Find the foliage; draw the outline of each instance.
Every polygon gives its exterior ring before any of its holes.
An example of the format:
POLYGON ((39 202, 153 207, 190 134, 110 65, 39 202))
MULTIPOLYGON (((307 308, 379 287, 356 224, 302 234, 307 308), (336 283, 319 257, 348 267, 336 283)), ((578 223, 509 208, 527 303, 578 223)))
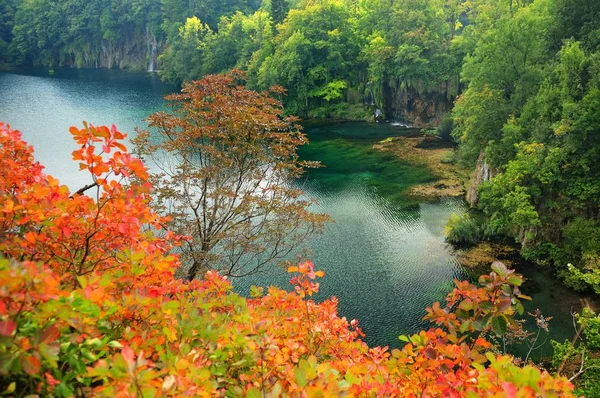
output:
POLYGON ((429 94, 427 102, 448 104, 459 92, 459 71, 464 51, 451 43, 461 32, 468 8, 466 3, 456 0, 403 0, 398 2, 341 0, 275 0, 229 1, 201 0, 187 2, 179 0, 111 0, 106 2, 73 0, 14 2, 9 0, 0 23, 0 47, 6 62, 51 66, 146 68, 159 55, 159 69, 164 80, 177 84, 202 78, 205 74, 220 73, 236 68, 246 71, 252 88, 264 90, 275 84, 285 87, 289 93, 285 103, 291 113, 306 115, 316 109, 329 109, 327 102, 334 101, 354 106, 366 104, 373 105, 385 112, 396 106, 398 98, 429 94))
POLYGON ((160 237, 144 228, 165 223, 149 207, 147 172, 142 163, 125 152, 121 142, 124 136, 114 128, 87 126, 70 130, 81 147, 73 156, 92 177, 91 185, 73 193, 42 171, 42 166, 33 160, 32 149, 22 141, 19 134, 0 123, 0 154, 5 162, 0 179, 0 253, 0 389, 6 394, 68 396, 200 396, 223 395, 247 396, 276 395, 419 396, 426 395, 477 396, 518 393, 522 396, 572 396, 570 384, 563 378, 554 378, 532 366, 516 367, 510 357, 496 356, 487 351, 491 345, 475 333, 489 329, 502 334, 513 313, 520 310, 518 286, 523 279, 497 263, 491 276, 482 278, 480 288, 461 281, 448 297, 448 307, 444 309, 436 302, 426 317, 446 329, 436 328, 411 336, 403 349, 390 352, 384 347, 368 348, 359 338, 361 334, 355 322, 338 317, 335 297, 317 304, 309 298, 319 289, 315 279, 324 275, 308 261, 290 268, 294 290, 252 288, 252 298, 246 299, 232 292, 230 283, 214 272, 208 272, 203 280, 184 281, 173 278, 179 259, 169 253, 179 240, 169 231, 160 237), (85 194, 95 188, 95 200, 85 194))
POLYGON ((568 263, 568 265, 563 273, 567 283, 573 287, 583 289, 591 287, 596 293, 600 293, 600 227, 596 221, 577 218, 566 226, 564 230, 564 240, 560 254, 561 258, 566 262, 573 261, 575 265, 568 263))
MULTIPOLYGON (((299 8, 291 10, 283 23, 278 26, 278 34, 274 39, 275 48, 273 54, 266 57, 263 63, 258 69, 258 81, 262 88, 272 84, 279 84, 288 89, 290 97, 285 106, 294 114, 305 113, 310 109, 308 97, 324 98, 326 102, 341 97, 344 89, 352 82, 356 81, 355 69, 358 65, 358 58, 361 39, 356 33, 356 21, 352 19, 351 11, 343 0, 307 1, 299 8)), ((314 105, 320 105, 320 101, 316 100, 314 105)))
POLYGON ((567 340, 562 343, 556 341, 552 341, 554 349, 553 365, 558 371, 558 373, 568 376, 570 381, 577 380, 577 393, 589 397, 597 396, 600 392, 597 381, 600 376, 600 360, 593 353, 600 349, 600 317, 590 308, 586 306, 581 313, 574 316, 575 336, 571 341, 567 340))
POLYGON ((204 24, 196 17, 192 17, 187 19, 184 25, 179 28, 176 40, 169 41, 171 45, 167 49, 160 57, 161 62, 164 68, 161 72, 161 77, 165 80, 174 83, 178 83, 184 80, 189 80, 195 76, 204 74, 204 62, 209 53, 205 43, 214 34, 208 25, 204 24))
POLYGON ((467 213, 461 216, 453 213, 448 222, 445 228, 446 230, 446 240, 452 244, 463 245, 472 245, 477 243, 482 237, 481 228, 473 218, 467 213))
POLYGON ((592 288, 598 289, 600 248, 597 243, 600 208, 600 174, 598 128, 600 121, 597 110, 600 103, 600 53, 590 39, 600 28, 598 22, 590 19, 599 12, 598 6, 572 0, 537 0, 533 2, 518 2, 507 8, 508 2, 494 3, 482 0, 471 11, 474 23, 466 27, 459 44, 467 53, 461 75, 468 88, 459 98, 453 111, 454 127, 453 135, 459 142, 463 161, 472 162, 480 156, 490 168, 493 178, 479 186, 479 206, 487 216, 486 232, 492 235, 510 236, 522 244, 524 254, 534 261, 554 264, 569 284, 579 289, 592 288))
POLYGON ((441 138, 445 140, 452 140, 452 132, 454 127, 452 118, 450 115, 446 115, 440 122, 439 126, 437 128, 437 135, 441 138))
POLYGON ((316 167, 317 163, 300 161, 296 152, 297 147, 307 142, 295 118, 283 116, 283 107, 275 97, 283 94, 281 88, 274 87, 268 92, 257 93, 241 85, 242 73, 234 72, 227 75, 210 75, 201 80, 186 84, 181 94, 166 97, 172 102, 172 113, 159 112, 149 117, 149 125, 161 136, 156 145, 147 130, 137 137, 138 151, 157 162, 159 173, 153 175, 159 211, 170 217, 169 227, 178 234, 189 237, 181 247, 187 278, 191 280, 204 273, 206 269, 218 269, 226 276, 242 276, 259 271, 264 265, 285 262, 299 245, 314 232, 320 230, 327 219, 325 215, 309 212, 312 200, 302 198, 302 191, 293 186, 293 180, 301 175, 305 167, 316 167))

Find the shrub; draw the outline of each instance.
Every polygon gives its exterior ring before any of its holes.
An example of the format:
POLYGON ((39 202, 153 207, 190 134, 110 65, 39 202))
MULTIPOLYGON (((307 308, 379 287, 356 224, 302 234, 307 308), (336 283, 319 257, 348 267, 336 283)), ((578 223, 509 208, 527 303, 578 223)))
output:
POLYGON ((446 114, 442 119, 439 124, 437 128, 437 135, 441 138, 448 141, 453 141, 452 133, 453 127, 453 122, 452 118, 450 114, 446 114))
POLYGON ((446 240, 450 243, 457 245, 472 245, 477 243, 481 238, 481 229, 476 222, 467 214, 460 216, 454 213, 450 218, 446 226, 446 240))

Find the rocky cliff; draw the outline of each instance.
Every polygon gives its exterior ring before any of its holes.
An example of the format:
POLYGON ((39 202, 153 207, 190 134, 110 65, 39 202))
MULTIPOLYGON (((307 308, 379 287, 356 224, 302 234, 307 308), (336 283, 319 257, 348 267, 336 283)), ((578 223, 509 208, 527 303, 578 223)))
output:
POLYGON ((132 34, 116 43, 107 40, 95 45, 91 44, 85 48, 80 48, 67 53, 62 57, 61 66, 66 66, 82 68, 112 68, 146 70, 152 72, 156 71, 158 68, 157 58, 164 46, 164 41, 157 39, 148 28, 143 34, 132 34))
POLYGON ((414 87, 406 87, 402 84, 398 85, 386 85, 384 88, 384 111, 387 118, 404 120, 410 122, 414 127, 423 128, 436 127, 445 115, 452 109, 453 103, 456 97, 453 92, 458 90, 456 89, 452 90, 449 83, 443 83, 437 89, 424 90, 418 86, 414 87))
POLYGON ((470 182, 470 185, 467 190, 466 196, 466 200, 471 206, 475 206, 479 200, 479 194, 478 190, 480 185, 484 182, 491 180, 496 174, 489 166, 486 162, 483 150, 479 155, 475 169, 470 182))

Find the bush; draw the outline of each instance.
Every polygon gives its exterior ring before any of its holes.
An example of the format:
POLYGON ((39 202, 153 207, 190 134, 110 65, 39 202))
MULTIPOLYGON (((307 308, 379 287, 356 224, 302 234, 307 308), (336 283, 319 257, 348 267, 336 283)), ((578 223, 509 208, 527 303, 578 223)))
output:
POLYGON ((453 141, 452 135, 451 135, 453 128, 453 121, 450 114, 446 114, 440 122, 438 127, 437 128, 437 133, 439 137, 445 140, 452 141, 453 141))
POLYGON ((456 164, 456 152, 454 151, 448 151, 440 160, 441 163, 444 164, 456 164))
POLYGON ((563 232, 563 238, 558 259, 558 263, 569 265, 560 272, 568 285, 577 290, 583 290, 590 286, 596 293, 600 293, 600 226, 596 221, 577 218, 567 225, 563 232))
POLYGON ((460 216, 454 213, 450 218, 446 226, 446 240, 450 243, 457 245, 471 245, 475 244, 481 240, 481 229, 476 222, 467 214, 460 216))

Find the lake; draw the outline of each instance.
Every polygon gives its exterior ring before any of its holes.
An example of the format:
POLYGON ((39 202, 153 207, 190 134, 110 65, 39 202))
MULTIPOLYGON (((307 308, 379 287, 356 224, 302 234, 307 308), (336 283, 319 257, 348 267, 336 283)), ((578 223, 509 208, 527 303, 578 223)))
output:
MULTIPOLYGON (((330 214, 334 222, 328 225, 324 233, 307 243, 317 269, 323 269, 327 275, 321 282, 321 291, 316 299, 335 295, 339 300, 339 312, 349 319, 357 318, 369 345, 401 346, 396 336, 413 332, 428 326, 421 320, 426 306, 444 297, 453 287, 453 279, 466 276, 452 249, 444 240, 444 226, 451 214, 466 212, 466 207, 462 200, 446 199, 431 203, 410 199, 406 194, 410 186, 434 180, 426 169, 407 164, 392 156, 372 149, 373 144, 388 137, 408 134, 410 130, 389 124, 335 123, 308 126, 306 130, 311 143, 300 150, 301 158, 322 161, 325 167, 311 171, 299 182, 308 196, 319 199, 314 210, 330 214)), ((52 73, 39 69, 23 69, 9 72, 0 72, 0 120, 22 131, 24 139, 34 146, 36 159, 46 166, 46 171, 74 189, 89 183, 85 175, 77 172, 77 164, 71 161, 71 153, 76 147, 67 130, 72 125, 80 126, 83 120, 97 125, 114 123, 121 131, 133 135, 136 126, 145 127, 144 118, 164 106, 162 97, 177 88, 161 83, 156 75, 110 70, 90 70, 58 69, 52 73)), ((534 299, 527 309, 541 308, 545 315, 554 315, 559 322, 550 322, 554 338, 563 339, 571 334, 569 309, 579 300, 548 275, 528 267, 524 271, 537 287, 530 292, 534 299)), ((278 268, 234 282, 237 290, 246 294, 251 284, 289 286, 287 274, 278 268)))

